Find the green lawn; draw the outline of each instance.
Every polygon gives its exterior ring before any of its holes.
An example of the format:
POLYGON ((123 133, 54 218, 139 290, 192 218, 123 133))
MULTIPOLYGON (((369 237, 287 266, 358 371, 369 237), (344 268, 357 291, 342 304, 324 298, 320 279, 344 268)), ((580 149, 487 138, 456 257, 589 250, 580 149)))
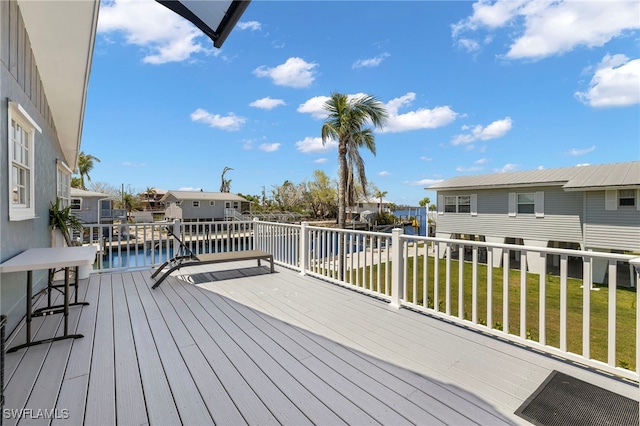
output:
MULTIPOLYGON (((634 289, 618 288, 616 292, 617 303, 616 324, 616 366, 635 370, 635 355, 636 293, 634 289)), ((591 291, 591 315, 590 344, 591 358, 607 362, 608 318, 608 287, 601 287, 601 291, 591 291)), ((583 292, 581 280, 569 278, 567 285, 568 305, 567 322, 568 326, 567 341, 568 351, 582 354, 582 308, 583 292)), ((560 316, 560 281, 558 276, 547 275, 546 283, 546 344, 559 348, 560 332, 559 328, 560 316)), ((539 342, 539 274, 527 274, 526 295, 527 312, 526 321, 527 338, 539 342)), ((520 335, 520 302, 521 290, 519 270, 509 270, 509 333, 520 335)), ((493 318, 492 328, 503 329, 503 268, 493 268, 492 314, 493 318)), ((478 318, 480 323, 486 324, 487 314, 487 265, 478 264, 478 318)), ((472 264, 466 261, 463 266, 464 284, 463 306, 465 319, 471 320, 472 310, 472 264)), ((451 260, 451 286, 450 300, 451 314, 458 315, 458 260, 451 260)), ((439 262, 439 287, 438 304, 440 312, 445 310, 446 302, 445 284, 446 261, 442 258, 439 262)), ((434 282, 433 284, 434 258, 428 257, 428 307, 433 308, 434 282)), ((423 256, 418 257, 417 285, 417 304, 423 305, 423 256)), ((407 301, 413 301, 413 257, 408 260, 407 301)), ((369 266, 366 271, 358 270, 359 287, 369 288, 369 266)), ((381 281, 379 291, 384 293, 386 265, 381 264, 381 281)), ((373 266, 373 289, 377 288, 377 266, 373 266)), ((346 280, 355 284, 356 276, 354 270, 346 280)))

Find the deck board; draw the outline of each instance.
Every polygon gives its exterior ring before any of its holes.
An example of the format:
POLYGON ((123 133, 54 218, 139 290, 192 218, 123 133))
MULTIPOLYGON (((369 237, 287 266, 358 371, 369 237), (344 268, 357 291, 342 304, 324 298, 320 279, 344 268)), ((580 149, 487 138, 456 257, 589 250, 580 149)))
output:
MULTIPOLYGON (((637 399, 637 387, 582 368, 408 309, 391 309, 386 302, 277 266, 274 275, 250 262, 233 265, 207 265, 185 268, 169 278, 156 290, 148 270, 90 276, 81 282, 79 296, 91 305, 71 308, 70 325, 85 338, 36 346, 6 355, 6 409, 22 408, 68 410, 69 419, 57 418, 51 424, 342 424, 526 424, 512 413, 536 388, 555 369, 637 399)), ((34 320, 35 339, 62 332, 59 314, 34 320)), ((19 425, 47 423, 45 419, 21 419, 19 425)), ((20 332, 10 335, 11 345, 20 343, 20 332)), ((16 424, 16 419, 4 419, 5 425, 16 424)))

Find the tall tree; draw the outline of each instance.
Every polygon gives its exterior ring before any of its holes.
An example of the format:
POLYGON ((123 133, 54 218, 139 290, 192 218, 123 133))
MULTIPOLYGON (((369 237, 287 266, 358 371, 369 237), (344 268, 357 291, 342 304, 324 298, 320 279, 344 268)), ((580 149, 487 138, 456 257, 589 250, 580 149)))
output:
MULTIPOLYGON (((367 187, 367 182, 364 164, 359 149, 365 147, 375 155, 375 140, 372 129, 366 126, 370 124, 377 128, 383 128, 387 118, 387 113, 382 103, 373 96, 366 95, 351 99, 345 94, 334 92, 324 105, 324 109, 327 114, 327 118, 322 127, 321 133, 323 145, 330 140, 338 141, 339 178, 338 193, 338 224, 342 229, 345 225, 346 218, 347 196, 352 197, 356 174, 363 189, 367 187)), ((352 202, 356 200, 348 200, 352 202)))
POLYGON ((226 172, 233 170, 233 169, 227 166, 225 166, 222 173, 221 177, 221 181, 220 192, 227 193, 231 192, 230 191, 230 187, 231 181, 229 178, 229 180, 225 179, 225 176, 226 172))
POLYGON ((93 168, 95 162, 101 162, 98 158, 92 155, 88 155, 81 151, 78 156, 78 174, 80 175, 81 187, 82 189, 86 189, 85 182, 85 176, 88 182, 92 182, 91 181, 89 174, 93 168))
POLYGON ((153 207, 151 204, 152 199, 155 203, 156 190, 155 189, 151 187, 147 187, 145 191, 146 199, 148 206, 148 207, 150 211, 153 207))

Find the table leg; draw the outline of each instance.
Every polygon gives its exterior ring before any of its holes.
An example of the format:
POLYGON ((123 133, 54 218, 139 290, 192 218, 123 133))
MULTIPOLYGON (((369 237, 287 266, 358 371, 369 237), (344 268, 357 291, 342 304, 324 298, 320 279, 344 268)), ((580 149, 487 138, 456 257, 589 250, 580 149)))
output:
POLYGON ((33 271, 29 270, 27 273, 27 284, 26 307, 26 343, 29 344, 31 340, 31 331, 32 309, 32 296, 33 288, 32 290, 33 278, 33 271))

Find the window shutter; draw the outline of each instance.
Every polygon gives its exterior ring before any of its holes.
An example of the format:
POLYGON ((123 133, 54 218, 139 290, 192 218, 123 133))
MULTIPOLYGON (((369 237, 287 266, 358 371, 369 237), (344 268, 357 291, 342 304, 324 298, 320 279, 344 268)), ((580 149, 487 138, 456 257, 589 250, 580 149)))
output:
POLYGON ((636 207, 639 212, 640 210, 640 189, 636 190, 636 207))
POLYGON ((605 193, 605 210, 617 210, 617 190, 606 190, 605 193))
POLYGON ((544 191, 540 191, 535 193, 535 216, 538 217, 544 217, 544 191))
POLYGON ((477 208, 477 194, 471 194, 470 199, 470 204, 471 202, 470 209, 471 216, 476 216, 478 215, 477 208))
POLYGON ((515 192, 510 192, 508 195, 508 216, 513 217, 517 216, 516 215, 516 198, 517 196, 515 192))
POLYGON ((437 207, 438 211, 438 215, 443 215, 444 213, 444 195, 440 194, 438 194, 437 207))

